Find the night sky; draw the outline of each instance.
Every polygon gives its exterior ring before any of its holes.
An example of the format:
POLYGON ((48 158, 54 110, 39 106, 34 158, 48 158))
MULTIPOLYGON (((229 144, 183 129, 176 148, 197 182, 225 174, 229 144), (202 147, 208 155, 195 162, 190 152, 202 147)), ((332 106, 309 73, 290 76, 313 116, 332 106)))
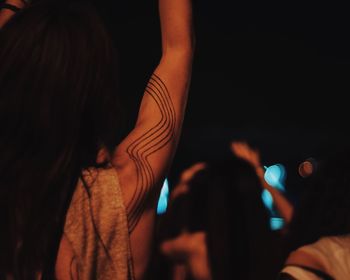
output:
MULTIPOLYGON (((228 156, 228 144, 233 139, 245 139, 260 149, 264 164, 281 163, 286 165, 291 185, 298 163, 310 156, 320 156, 326 151, 347 142, 349 138, 347 119, 349 114, 349 107, 346 99, 350 91, 348 72, 350 61, 349 21, 348 10, 339 3, 328 1, 327 5, 303 1, 234 1, 224 0, 214 1, 203 0, 194 2, 194 13, 196 36, 197 41, 190 95, 182 136, 170 176, 175 178, 180 171, 195 161, 222 158, 228 156)), ((135 120, 139 102, 148 79, 159 60, 160 52, 160 36, 156 1, 126 1, 122 3, 115 1, 97 1, 119 50, 121 85, 125 107, 126 123, 127 128, 131 126, 135 120)))

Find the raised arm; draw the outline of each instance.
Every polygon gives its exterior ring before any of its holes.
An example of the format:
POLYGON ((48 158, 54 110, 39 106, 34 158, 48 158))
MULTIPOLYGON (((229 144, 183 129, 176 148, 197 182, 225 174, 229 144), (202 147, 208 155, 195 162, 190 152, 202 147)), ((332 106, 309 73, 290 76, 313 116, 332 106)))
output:
POLYGON ((148 254, 151 249, 149 242, 152 238, 157 198, 162 184, 171 164, 180 135, 187 99, 187 95, 190 82, 193 48, 192 17, 190 0, 160 0, 159 4, 162 38, 162 56, 159 64, 151 77, 144 93, 135 127, 117 148, 113 156, 112 162, 118 171, 120 182, 124 192, 124 197, 127 208, 136 278, 143 272, 138 272, 137 266, 142 266, 139 262, 147 263, 148 254))
POLYGON ((260 156, 258 151, 251 148, 247 143, 243 142, 233 142, 231 145, 231 149, 234 154, 250 163, 255 169, 257 176, 258 176, 263 188, 269 191, 274 201, 276 207, 278 211, 285 221, 287 225, 289 224, 293 215, 293 206, 283 194, 275 188, 269 185, 264 178, 264 174, 265 172, 262 165, 260 160, 260 156))

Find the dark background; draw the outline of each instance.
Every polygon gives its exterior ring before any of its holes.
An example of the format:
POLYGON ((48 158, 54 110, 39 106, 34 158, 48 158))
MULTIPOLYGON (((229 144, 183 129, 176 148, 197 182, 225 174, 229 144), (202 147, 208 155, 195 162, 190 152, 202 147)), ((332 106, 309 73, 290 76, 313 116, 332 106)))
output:
MULTIPOLYGON (((326 152, 346 143, 349 139, 347 121, 349 112, 347 97, 349 92, 348 69, 350 60, 349 25, 348 9, 340 3, 333 1, 325 4, 302 1, 259 1, 255 0, 239 1, 220 0, 216 1, 202 0, 194 2, 194 17, 197 42, 189 101, 182 136, 170 176, 174 180, 180 171, 195 161, 226 157, 229 153, 228 145, 232 139, 245 139, 260 149, 264 164, 283 163, 287 169, 287 183, 296 189, 298 178, 296 171, 299 163, 310 156, 320 157, 326 152)), ((122 3, 115 1, 96 1, 109 27, 120 53, 121 85, 125 107, 127 129, 131 128, 136 116, 139 102, 148 79, 160 58, 160 40, 157 1, 126 1, 122 3)))

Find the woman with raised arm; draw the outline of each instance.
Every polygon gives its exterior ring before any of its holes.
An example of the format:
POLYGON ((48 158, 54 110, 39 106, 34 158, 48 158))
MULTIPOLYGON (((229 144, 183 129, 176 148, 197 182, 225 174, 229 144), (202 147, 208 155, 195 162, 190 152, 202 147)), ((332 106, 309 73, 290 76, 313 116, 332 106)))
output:
MULTIPOLYGON (((193 50, 193 38, 190 0, 159 0, 162 37, 162 57, 145 90, 135 127, 125 139, 118 141, 120 127, 118 93, 116 74, 115 52, 108 34, 94 8, 83 1, 39 1, 29 4, 5 24, 0 34, 0 120, 2 131, 0 139, 0 217, 3 226, 0 232, 0 278, 23 279, 145 279, 151 252, 157 200, 162 183, 169 169, 179 139, 189 88, 193 50)), ((9 9, 11 13, 0 12, 0 22, 5 23, 16 10, 12 1, 2 9, 9 9)))

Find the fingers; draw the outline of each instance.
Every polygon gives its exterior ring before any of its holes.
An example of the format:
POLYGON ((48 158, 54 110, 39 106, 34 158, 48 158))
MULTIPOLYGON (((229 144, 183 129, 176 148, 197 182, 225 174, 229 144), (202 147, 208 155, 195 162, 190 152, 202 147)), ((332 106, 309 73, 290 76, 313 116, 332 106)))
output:
POLYGON ((188 183, 198 171, 202 170, 206 168, 206 163, 202 162, 198 162, 182 172, 179 182, 172 191, 170 195, 170 200, 172 201, 177 197, 183 194, 184 194, 188 193, 189 189, 188 183))
POLYGON ((180 176, 180 179, 178 183, 175 187, 171 192, 170 197, 170 201, 172 201, 178 197, 179 196, 185 194, 189 192, 189 188, 188 183, 198 171, 202 170, 206 168, 206 163, 202 162, 199 162, 195 164, 184 170, 180 176))
POLYGON ((235 154, 239 157, 241 157, 245 159, 251 157, 251 154, 255 152, 254 151, 246 142, 240 142, 236 141, 238 142, 232 142, 231 144, 231 148, 234 154, 235 154))
POLYGON ((249 162, 250 163, 255 167, 261 166, 260 165, 260 155, 258 151, 258 150, 252 148, 247 142, 243 141, 233 141, 231 144, 231 151, 238 157, 249 162))
POLYGON ((169 201, 170 203, 176 199, 176 198, 180 196, 188 193, 189 192, 189 188, 187 184, 179 184, 171 191, 169 201))
POLYGON ((235 141, 231 143, 231 147, 232 151, 236 154, 243 154, 252 149, 250 147, 246 142, 242 141, 235 141))
POLYGON ((182 183, 186 183, 192 179, 192 178, 197 172, 206 168, 206 164, 203 162, 199 162, 186 169, 181 175, 181 181, 182 183))
POLYGON ((188 258, 189 253, 188 242, 187 233, 182 233, 181 235, 174 239, 163 241, 160 247, 160 249, 161 253, 167 257, 173 259, 171 260, 179 261, 183 261, 188 258))

